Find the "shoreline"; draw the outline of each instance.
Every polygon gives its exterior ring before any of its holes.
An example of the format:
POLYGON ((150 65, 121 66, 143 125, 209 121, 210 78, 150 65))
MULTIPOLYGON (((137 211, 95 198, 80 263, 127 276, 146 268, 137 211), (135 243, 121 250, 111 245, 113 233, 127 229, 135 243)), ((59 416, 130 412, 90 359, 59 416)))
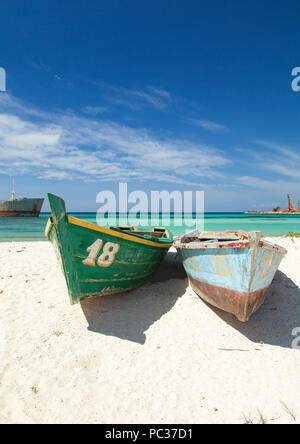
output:
POLYGON ((300 215, 300 213, 299 211, 291 212, 285 212, 267 211, 248 211, 243 213, 244 214, 265 214, 282 215, 300 215))
MULTIPOLYGON (((256 214, 230 213, 217 213, 213 214, 207 214, 203 222, 204 226, 198 227, 202 230, 209 231, 224 231, 228 229, 248 231, 258 230, 262 232, 264 236, 281 236, 286 235, 291 232, 300 233, 300 215, 280 214, 281 215, 267 214, 256 214)), ((45 240, 44 233, 48 218, 42 215, 38 218, 0 218, 0 242, 23 241, 40 241, 45 240)), ((142 217, 138 224, 144 229, 152 228, 152 226, 167 226, 169 231, 175 236, 180 235, 195 228, 190 219, 180 221, 180 226, 176 223, 177 218, 172 216, 170 220, 161 220, 157 223, 151 224, 151 221, 142 217)), ((95 214, 90 216, 86 215, 85 220, 92 223, 96 223, 95 214)), ((118 225, 118 220, 109 220, 105 226, 113 226, 118 225)), ((127 225, 136 225, 136 223, 131 223, 127 225)), ((123 220, 121 225, 124 225, 123 220)))
MULTIPOLYGON (((0 244, 4 244, 6 243, 10 244, 17 243, 24 243, 45 242, 50 242, 45 236, 45 239, 41 238, 37 239, 27 239, 15 240, 1 239, 0 237, 0 244)), ((262 234, 262 237, 265 238, 281 239, 282 238, 296 238, 300 237, 300 230, 299 233, 294 232, 286 233, 288 234, 270 235, 266 235, 262 234)))

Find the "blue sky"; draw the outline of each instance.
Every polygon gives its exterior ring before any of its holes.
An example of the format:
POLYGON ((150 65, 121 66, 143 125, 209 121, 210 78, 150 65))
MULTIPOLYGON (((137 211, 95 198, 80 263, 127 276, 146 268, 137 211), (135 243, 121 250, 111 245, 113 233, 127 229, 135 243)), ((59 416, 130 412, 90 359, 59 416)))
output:
MULTIPOLYGON (((205 190, 205 211, 239 211, 285 205, 287 192, 291 193, 295 205, 300 198, 300 153, 299 144, 300 94, 291 90, 292 69, 300 65, 300 4, 296 1, 151 1, 120 0, 100 1, 84 0, 60 1, 12 0, 1 5, 0 28, 0 67, 5 68, 7 76, 7 92, 0 92, 0 186, 2 199, 9 196, 11 174, 16 175, 17 196, 45 196, 48 191, 66 198, 68 210, 97 211, 96 196, 100 190, 116 190, 119 182, 128 182, 128 190, 205 190)), ((43 209, 48 210, 47 202, 43 209)))

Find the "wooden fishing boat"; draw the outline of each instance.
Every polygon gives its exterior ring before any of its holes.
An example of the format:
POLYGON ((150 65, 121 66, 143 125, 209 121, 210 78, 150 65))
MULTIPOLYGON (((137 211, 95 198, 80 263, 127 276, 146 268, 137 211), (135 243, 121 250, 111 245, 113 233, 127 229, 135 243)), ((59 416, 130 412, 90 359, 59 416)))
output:
POLYGON ((142 232, 133 227, 123 227, 105 228, 71 216, 67 215, 64 201, 55 195, 48 194, 52 215, 47 224, 45 232, 46 236, 53 244, 63 270, 72 304, 77 303, 85 299, 97 296, 123 292, 136 288, 146 281, 154 272, 160 264, 173 241, 172 237, 164 227, 158 227, 149 232, 142 232))
POLYGON ((233 314, 241 321, 247 321, 252 314, 258 309, 263 302, 276 271, 282 259, 287 251, 281 247, 261 239, 261 232, 256 231, 248 232, 239 231, 215 232, 200 232, 196 230, 174 239, 174 244, 181 258, 191 286, 197 295, 207 302, 225 311, 233 314))

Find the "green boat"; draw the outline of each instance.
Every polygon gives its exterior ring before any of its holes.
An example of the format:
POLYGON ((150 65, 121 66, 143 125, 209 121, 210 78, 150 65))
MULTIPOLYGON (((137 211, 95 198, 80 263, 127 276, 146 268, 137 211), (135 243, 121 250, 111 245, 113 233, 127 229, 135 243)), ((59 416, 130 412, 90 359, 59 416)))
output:
POLYGON ((48 220, 45 232, 46 236, 53 244, 67 283, 71 304, 77 303, 88 298, 128 291, 141 285, 155 272, 172 244, 173 238, 164 227, 156 227, 150 232, 140 231, 133 227, 115 227, 107 228, 67 215, 64 200, 54 195, 48 194, 52 215, 48 220))

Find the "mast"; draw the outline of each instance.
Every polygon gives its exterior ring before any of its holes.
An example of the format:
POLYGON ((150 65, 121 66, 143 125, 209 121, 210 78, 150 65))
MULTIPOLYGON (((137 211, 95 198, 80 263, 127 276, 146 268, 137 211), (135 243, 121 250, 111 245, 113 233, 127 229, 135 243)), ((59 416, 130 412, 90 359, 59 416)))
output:
POLYGON ((11 198, 10 200, 15 200, 15 179, 13 176, 12 183, 11 198))
POLYGON ((290 195, 289 194, 287 195, 288 199, 288 206, 285 211, 285 212, 289 213, 293 213, 297 212, 297 210, 292 204, 290 195))

